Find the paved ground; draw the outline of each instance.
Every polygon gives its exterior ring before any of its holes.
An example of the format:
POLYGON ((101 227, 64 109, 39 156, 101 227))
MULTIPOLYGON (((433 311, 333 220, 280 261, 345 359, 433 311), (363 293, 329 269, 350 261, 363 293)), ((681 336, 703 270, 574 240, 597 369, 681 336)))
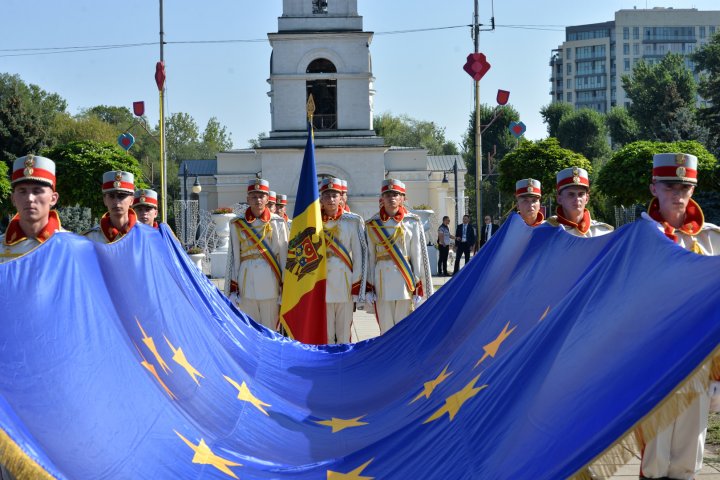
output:
MULTIPOLYGON (((374 337, 379 335, 379 328, 375 316, 359 308, 353 315, 352 338, 358 341, 374 337)), ((696 476, 696 480, 720 480, 720 453, 715 449, 706 449, 706 458, 704 467, 700 473, 696 476)), ((635 457, 625 465, 620 468, 616 475, 610 478, 612 480, 623 480, 638 479, 640 462, 639 457, 635 457)), ((433 283, 436 290, 444 285, 451 278, 447 277, 433 277, 433 283)), ((214 280, 212 281, 222 290, 222 280, 214 280)))

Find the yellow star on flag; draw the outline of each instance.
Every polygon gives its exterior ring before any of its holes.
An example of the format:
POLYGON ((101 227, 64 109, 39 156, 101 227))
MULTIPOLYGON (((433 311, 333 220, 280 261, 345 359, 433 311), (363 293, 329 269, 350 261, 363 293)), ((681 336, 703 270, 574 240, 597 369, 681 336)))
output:
POLYGON ((344 473, 336 472, 328 470, 326 480, 373 480, 375 477, 362 476, 360 475, 363 471, 374 459, 372 459, 355 469, 348 473, 344 473))
POLYGON ((439 375, 434 379, 430 381, 424 383, 424 390, 417 395, 409 404, 411 404, 418 400, 422 397, 429 398, 437 386, 449 377, 453 372, 447 373, 447 369, 450 368, 448 364, 439 375))
POLYGON ((501 345, 517 327, 513 327, 512 329, 508 331, 509 323, 511 322, 508 322, 500 333, 497 338, 488 344, 483 347, 484 353, 483 357, 477 362, 473 368, 475 368, 481 364, 488 356, 494 358, 498 351, 501 345))
POLYGON ((229 467, 234 466, 242 466, 241 464, 230 461, 214 454, 201 437, 198 445, 195 445, 178 432, 174 430, 174 431, 195 453, 191 462, 197 464, 210 465, 233 478, 238 478, 229 467))
POLYGON ((237 389, 239 393, 237 398, 242 401, 245 401, 250 403, 266 415, 270 416, 263 407, 270 407, 271 405, 263 402, 256 397, 252 394, 244 381, 240 385, 235 381, 227 376, 223 375, 226 380, 230 383, 237 389))
POLYGON ((172 359, 186 370, 187 373, 191 376, 195 383, 199 385, 198 377, 206 378, 201 374, 191 365, 187 359, 181 347, 176 349, 168 339, 164 337, 167 343, 173 352, 173 356, 172 359))
POLYGON ((331 420, 316 421, 315 423, 326 426, 332 427, 332 433, 336 433, 350 427, 356 427, 366 425, 369 423, 365 422, 360 421, 365 415, 357 417, 350 419, 343 419, 332 417, 331 420))
POLYGON ((160 377, 154 365, 148 362, 143 355, 139 347, 135 344, 134 344, 139 353, 142 360, 141 365, 149 371, 155 378, 160 384, 166 392, 172 399, 176 399, 176 397, 160 377))
POLYGON ((480 375, 478 375, 460 391, 450 396, 445 400, 445 404, 426 420, 422 423, 428 423, 438 419, 446 413, 448 413, 451 422, 465 402, 476 395, 480 391, 488 387, 488 385, 483 385, 477 388, 473 386, 479 379, 480 375))
POLYGON ((171 371, 166 363, 159 353, 152 337, 148 337, 137 317, 135 317, 137 323, 143 336, 142 341, 154 356, 157 362, 166 374, 171 371))

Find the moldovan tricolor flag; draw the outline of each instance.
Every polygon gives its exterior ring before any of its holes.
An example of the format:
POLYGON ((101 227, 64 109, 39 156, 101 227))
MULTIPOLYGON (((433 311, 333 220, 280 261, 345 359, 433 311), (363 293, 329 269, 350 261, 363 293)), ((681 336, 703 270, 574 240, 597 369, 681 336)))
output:
POLYGON ((326 253, 316 174, 312 125, 308 121, 308 138, 304 155, 293 219, 289 238, 287 263, 285 267, 280 320, 288 336, 304 343, 327 344, 327 328, 325 299, 327 274, 326 253))

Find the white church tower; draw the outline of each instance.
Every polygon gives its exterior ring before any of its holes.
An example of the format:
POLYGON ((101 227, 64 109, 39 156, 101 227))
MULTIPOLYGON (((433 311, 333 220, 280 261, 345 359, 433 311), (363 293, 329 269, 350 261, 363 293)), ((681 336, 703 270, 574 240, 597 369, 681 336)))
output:
MULTIPOLYGON (((271 116, 270 134, 260 141, 260 148, 235 150, 218 153, 213 181, 204 182, 199 207, 207 209, 245 201, 247 182, 257 175, 269 180, 272 191, 288 195, 288 212, 292 215, 307 134, 306 106, 309 95, 313 95, 316 108, 313 119, 316 146, 315 157, 318 176, 334 176, 348 180, 350 208, 367 219, 377 211, 381 182, 385 177, 401 179, 407 186, 407 206, 429 205, 440 216, 453 213, 455 201, 464 213, 464 164, 459 156, 428 157, 426 149, 386 146, 383 138, 376 135, 373 129, 373 99, 375 94, 370 49, 373 34, 363 30, 363 20, 357 10, 357 0, 283 0, 283 14, 278 19, 278 31, 268 34, 272 50, 268 82, 271 116), (458 195, 445 179, 455 162, 460 166, 458 195)), ((188 166, 192 173, 192 161, 188 166)))
POLYGON ((278 32, 268 34, 273 51, 270 63, 270 91, 272 124, 269 138, 262 142, 262 147, 302 146, 306 135, 306 105, 309 95, 313 95, 316 108, 313 120, 317 145, 383 145, 382 139, 375 136, 372 123, 373 115, 372 103, 374 94, 370 52, 372 33, 363 31, 363 22, 357 11, 357 0, 283 0, 283 16, 278 19, 278 32))

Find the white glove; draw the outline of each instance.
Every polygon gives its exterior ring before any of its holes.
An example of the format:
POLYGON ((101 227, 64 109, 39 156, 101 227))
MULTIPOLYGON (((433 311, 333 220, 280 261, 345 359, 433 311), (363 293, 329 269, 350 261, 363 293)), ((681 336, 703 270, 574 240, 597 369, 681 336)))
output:
POLYGON ((720 381, 711 381, 709 389, 710 402, 710 406, 709 410, 712 412, 720 412, 720 381))
POLYGON ((361 303, 365 301, 364 299, 360 298, 360 296, 356 295, 352 295, 352 301, 355 303, 361 303))
POLYGON ((425 299, 425 298, 420 296, 414 295, 413 298, 413 303, 415 308, 417 308, 424 303, 425 299))
POLYGON ((238 292, 232 292, 228 297, 229 299, 233 304, 239 308, 241 301, 241 300, 240 296, 238 292))

